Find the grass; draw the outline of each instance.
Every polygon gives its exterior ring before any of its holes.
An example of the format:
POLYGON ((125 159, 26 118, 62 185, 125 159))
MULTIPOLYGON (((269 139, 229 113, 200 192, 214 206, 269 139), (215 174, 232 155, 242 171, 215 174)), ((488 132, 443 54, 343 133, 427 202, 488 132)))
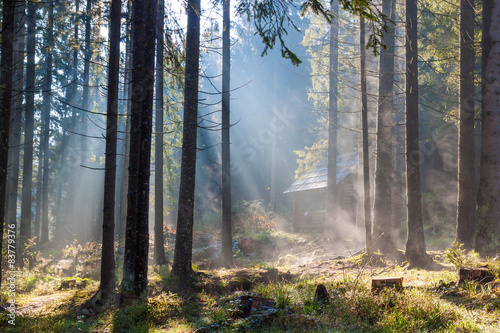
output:
MULTIPOLYGON (((362 256, 345 259, 326 259, 297 262, 298 254, 275 256, 271 258, 259 257, 251 258, 244 253, 239 253, 237 259, 240 268, 203 271, 194 282, 189 291, 178 291, 179 281, 171 276, 169 265, 149 268, 149 297, 146 303, 135 303, 121 310, 114 306, 103 313, 78 313, 79 307, 97 291, 98 266, 96 259, 98 247, 88 244, 83 246, 70 245, 59 251, 52 250, 39 254, 39 262, 32 271, 22 270, 18 279, 17 298, 18 314, 15 327, 9 324, 7 313, 0 313, 0 332, 199 332, 466 332, 500 332, 500 262, 479 257, 476 253, 465 253, 458 244, 443 252, 432 252, 433 258, 441 264, 442 270, 429 271, 414 269, 388 262, 383 265, 371 266, 361 263, 362 256), (494 283, 486 285, 470 282, 457 286, 457 268, 472 264, 478 266, 486 265, 497 279, 494 283), (376 294, 371 291, 371 278, 381 276, 403 276, 403 290, 398 292, 388 288, 376 294), (244 315, 246 299, 259 298, 272 300, 273 306, 256 307, 248 315, 244 315), (330 296, 329 303, 315 301, 315 291, 318 284, 324 284, 330 296), (79 260, 71 260, 72 267, 61 265, 77 255, 79 260), (241 266, 244 262, 252 264, 241 266)), ((306 235, 295 235, 281 231, 264 238, 265 232, 253 234, 258 241, 281 242, 309 248, 311 241, 306 235)), ((3 294, 1 299, 6 300, 8 295, 3 294)), ((243 237, 253 237, 247 233, 243 237)))
POLYGON ((371 291, 370 280, 381 268, 376 269, 356 267, 336 271, 334 276, 308 276, 304 274, 287 280, 278 278, 282 272, 275 268, 256 268, 208 271, 208 275, 197 281, 198 286, 190 293, 175 292, 176 280, 170 277, 165 267, 150 271, 151 296, 146 304, 136 303, 124 309, 111 308, 106 313, 78 316, 77 311, 79 305, 93 295, 98 283, 92 279, 83 289, 72 288, 60 290, 57 285, 68 279, 48 276, 34 283, 34 277, 24 272, 25 283, 18 299, 19 305, 39 304, 43 296, 51 299, 34 311, 17 317, 15 327, 9 325, 5 314, 0 315, 0 331, 5 332, 89 332, 95 331, 138 332, 281 332, 285 331, 302 332, 494 332, 500 331, 500 285, 494 284, 485 286, 472 282, 459 286, 455 286, 456 274, 453 270, 436 271, 408 270, 401 266, 394 266, 382 273, 389 276, 403 276, 405 288, 400 293, 389 288, 375 294, 371 291), (274 300, 275 307, 257 310, 250 316, 245 318, 238 314, 238 301, 242 295, 256 295, 274 300), (326 304, 316 302, 314 298, 315 287, 322 282, 330 293, 330 302, 326 304), (241 281, 237 287, 232 281, 241 281), (248 290, 238 290, 244 285, 248 290))

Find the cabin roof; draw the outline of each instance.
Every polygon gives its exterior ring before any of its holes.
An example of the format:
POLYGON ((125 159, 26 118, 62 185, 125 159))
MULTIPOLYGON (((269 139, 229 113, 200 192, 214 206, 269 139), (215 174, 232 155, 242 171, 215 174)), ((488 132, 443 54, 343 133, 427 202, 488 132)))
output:
MULTIPOLYGON (((286 190, 282 193, 289 193, 309 190, 327 188, 327 160, 323 160, 318 163, 317 167, 304 173, 302 177, 298 179, 286 190)), ((336 180, 337 184, 353 171, 355 171, 358 165, 358 152, 353 153, 339 154, 337 156, 337 174, 336 180)))

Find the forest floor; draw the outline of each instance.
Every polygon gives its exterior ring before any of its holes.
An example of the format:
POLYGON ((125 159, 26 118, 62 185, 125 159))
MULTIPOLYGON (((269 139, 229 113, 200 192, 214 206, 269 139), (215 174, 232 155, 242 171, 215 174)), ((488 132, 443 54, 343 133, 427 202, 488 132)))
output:
MULTIPOLYGON (((0 312, 0 332, 259 332, 500 332, 500 263, 494 259, 482 258, 473 253, 467 254, 458 248, 428 251, 436 264, 431 270, 408 269, 405 262, 396 262, 380 257, 375 261, 367 261, 359 251, 361 246, 350 240, 332 241, 323 234, 300 234, 291 232, 266 230, 266 232, 235 232, 235 268, 228 269, 216 268, 217 247, 208 239, 206 231, 196 234, 194 257, 196 277, 189 288, 180 290, 178 281, 170 276, 168 265, 149 268, 149 296, 147 304, 135 303, 123 309, 114 306, 102 312, 85 310, 81 307, 98 289, 100 246, 94 242, 81 245, 69 244, 61 248, 54 246, 37 252, 37 262, 32 270, 22 270, 16 283, 16 318, 13 326, 6 311, 0 312), (486 284, 472 281, 458 285, 456 264, 460 261, 469 266, 487 266, 496 279, 486 284), (371 280, 375 277, 403 277, 403 290, 384 289, 379 292, 371 292, 371 280), (320 284, 326 287, 327 300, 318 297, 315 292, 320 284)), ((167 254, 172 244, 173 234, 167 234, 167 254)), ((3 305, 7 307, 8 295, 2 294, 3 305)), ((117 261, 119 275, 121 262, 117 261)))

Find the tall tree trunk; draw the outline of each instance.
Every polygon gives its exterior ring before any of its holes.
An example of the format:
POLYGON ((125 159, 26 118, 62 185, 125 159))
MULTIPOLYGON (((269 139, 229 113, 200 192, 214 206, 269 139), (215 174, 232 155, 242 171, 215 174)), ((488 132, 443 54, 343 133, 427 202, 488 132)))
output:
MULTIPOLYGON (((20 251, 23 252, 24 244, 31 236, 31 219, 32 197, 33 158, 34 121, 35 103, 35 77, 36 27, 36 6, 33 2, 28 2, 27 29, 28 27, 27 42, 26 89, 25 114, 25 125, 23 167, 22 198, 21 216, 20 237, 20 251)), ((21 268, 23 264, 21 261, 21 268)))
MULTIPOLYGON (((80 164, 86 166, 90 163, 88 140, 86 136, 88 133, 88 116, 91 92, 90 89, 90 64, 92 55, 91 34, 92 8, 93 0, 87 0, 84 18, 85 26, 84 49, 83 51, 84 65, 82 87, 81 116, 79 132, 80 132, 80 164)), ((93 209, 91 209, 92 205, 90 197, 90 187, 86 180, 92 177, 87 169, 81 168, 78 173, 79 177, 77 201, 75 204, 75 228, 74 232, 78 240, 82 242, 89 238, 89 230, 94 230, 92 227, 86 228, 91 225, 93 209)))
POLYGON ((476 220, 475 171, 475 129, 474 76, 475 55, 474 50, 474 0, 461 0, 460 5, 460 83, 459 110, 459 136, 458 159, 458 200, 457 209, 456 242, 464 244, 466 249, 470 250, 474 249, 476 220))
MULTIPOLYGON (((55 193, 56 197, 55 204, 55 217, 54 230, 53 239, 56 241, 61 241, 63 236, 63 230, 64 226, 61 211, 62 213, 62 203, 63 181, 64 173, 59 175, 60 179, 57 180, 57 189, 55 193)), ((66 151, 66 147, 61 147, 61 156, 66 151)), ((66 135, 62 140, 66 142, 66 135)), ((67 145, 67 143, 63 142, 62 145, 67 145)))
MULTIPOLYGON (((35 211, 34 232, 34 236, 38 245, 41 241, 40 238, 41 221, 42 189, 42 181, 43 175, 42 164, 44 152, 43 146, 41 142, 39 142, 38 162, 37 173, 36 188, 35 211)), ((42 136, 42 128, 40 128, 39 135, 40 139, 42 136)))
POLYGON ((330 28, 329 57, 329 87, 328 136, 328 151, 327 156, 328 160, 327 183, 326 214, 326 227, 337 233, 339 229, 336 224, 337 222, 336 216, 337 200, 336 196, 337 180, 337 126, 338 118, 337 114, 338 108, 338 61, 339 15, 339 6, 337 0, 331 0, 331 11, 334 16, 331 21, 330 28))
POLYGON ((50 1, 48 9, 48 17, 46 41, 46 62, 43 98, 42 129, 42 144, 44 153, 43 156, 42 199, 41 239, 40 243, 43 244, 49 241, 49 161, 50 153, 49 149, 50 129, 50 117, 52 98, 52 93, 51 89, 52 83, 52 57, 54 45, 54 30, 54 3, 50 1))
MULTIPOLYGON (((270 154, 271 167, 270 168, 269 196, 269 209, 274 211, 276 207, 276 157, 277 152, 276 145, 276 128, 272 125, 272 134, 270 154)), ((278 108, 282 108, 283 106, 278 95, 279 76, 278 72, 279 68, 279 56, 278 52, 273 52, 271 56, 273 64, 272 67, 272 84, 270 88, 272 96, 272 110, 273 114, 278 114, 279 112, 278 108)))
MULTIPOLYGON (((379 88, 377 122, 377 149, 375 171, 375 183, 373 231, 374 249, 379 249, 382 253, 392 255, 396 253, 396 248, 392 236, 391 213, 392 197, 391 188, 394 183, 392 176, 393 167, 392 144, 393 139, 392 135, 394 94, 394 49, 395 26, 391 23, 383 41, 388 48, 381 48, 380 54, 379 73, 379 88)), ((382 5, 382 13, 389 17, 395 17, 392 13, 395 9, 395 0, 383 0, 382 5)))
POLYGON ((364 209, 365 237, 365 253, 370 254, 372 250, 372 228, 371 215, 370 192, 369 165, 369 152, 368 129, 368 112, 367 93, 366 70, 365 24, 364 19, 360 16, 360 46, 361 88, 362 112, 362 119, 363 163, 363 175, 364 209))
POLYGON ((115 291, 115 271, 114 248, 115 198, 116 172, 116 158, 118 115, 119 74, 120 52, 121 0, 112 0, 110 14, 109 45, 109 55, 108 66, 109 70, 108 79, 108 87, 106 125, 106 151, 104 185, 102 229, 102 245, 101 268, 100 299, 107 303, 114 299, 115 291))
POLYGON ((132 30, 133 46, 132 70, 131 121, 129 179, 126 234, 123 270, 123 279, 121 285, 121 304, 126 304, 134 298, 144 300, 147 296, 147 272, 149 240, 148 227, 149 191, 152 123, 154 83, 155 38, 156 14, 157 2, 153 0, 135 0, 133 4, 132 30))
MULTIPOLYGON (((57 156, 61 156, 60 161, 61 165, 56 172, 55 176, 57 187, 57 194, 55 218, 54 238, 57 242, 67 238, 68 224, 68 212, 67 208, 72 206, 69 200, 73 196, 75 185, 68 182, 72 180, 74 173, 72 169, 72 161, 73 156, 71 152, 74 148, 72 145, 73 138, 71 133, 75 131, 76 112, 75 108, 70 106, 74 105, 74 96, 76 92, 76 81, 75 72, 77 72, 77 52, 76 47, 73 47, 73 68, 68 68, 65 74, 68 78, 72 76, 72 81, 67 82, 65 78, 61 85, 65 86, 65 97, 63 114, 66 119, 61 119, 61 123, 67 123, 67 119, 70 119, 68 127, 63 127, 63 135, 57 156), (72 115, 68 116, 68 109, 72 109, 72 115), (63 191, 65 193, 63 201, 63 191)), ((76 9, 73 18, 75 25, 74 41, 78 40, 78 34, 77 13, 80 1, 76 1, 76 9)))
MULTIPOLYGON (((405 195, 406 191, 405 182, 405 160, 404 153, 405 149, 404 128, 403 126, 405 117, 404 112, 405 98, 405 94, 398 94, 398 98, 395 101, 396 105, 394 110, 398 110, 393 119, 394 127, 393 135, 394 137, 394 150, 393 155, 394 159, 393 172, 394 185, 392 188, 392 214, 391 218, 392 222, 393 237, 397 242, 407 239, 402 227, 402 223, 406 216, 406 204, 405 195)), ((400 87, 404 87, 405 74, 402 70, 405 65, 405 58, 398 57, 396 64, 396 72, 398 73, 395 79, 397 88, 395 92, 399 93, 400 87)), ((395 49, 404 47, 404 39, 396 37, 396 41, 398 44, 395 49)), ((399 37, 398 29, 404 29, 404 25, 396 28, 395 34, 399 37)), ((391 16, 391 20, 395 21, 396 11, 395 9, 392 14, 394 15, 394 20, 391 16)))
POLYGON ((155 156, 155 209, 154 238, 154 261, 156 265, 161 265, 166 263, 163 233, 164 202, 163 187, 163 141, 164 137, 163 132, 163 82, 164 68, 163 64, 164 46, 164 40, 163 36, 164 32, 164 0, 159 0, 157 23, 158 21, 157 42, 156 69, 156 117, 155 156))
POLYGON ((498 239, 499 223, 500 219, 500 167, 500 140, 498 140, 498 125, 500 121, 500 103, 498 99, 500 92, 500 75, 498 69, 500 65, 500 45, 496 42, 500 36, 500 22, 498 18, 500 14, 500 0, 483 0, 482 63, 482 135, 480 177, 478 193, 478 230, 475 247, 480 252, 485 252, 494 249, 495 243, 498 239))
MULTIPOLYGON (((77 167, 79 167, 81 159, 81 154, 77 147, 78 141, 74 134, 70 134, 68 143, 69 149, 67 152, 65 163, 66 163, 65 168, 69 178, 69 184, 67 185, 67 189, 65 201, 65 209, 64 217, 68 233, 72 234, 75 232, 76 212, 76 194, 79 187, 77 177, 75 176, 77 167)), ((69 90, 69 104, 72 110, 70 130, 74 132, 78 132, 78 124, 79 112, 77 105, 77 88, 79 83, 78 60, 78 52, 79 48, 77 42, 79 39, 79 16, 80 0, 76 0, 75 5, 75 11, 73 16, 74 24, 74 33, 73 37, 75 44, 72 51, 72 81, 69 90)))
POLYGON ((233 263, 232 238, 232 217, 231 212, 232 208, 231 195, 231 171, 230 148, 230 56, 230 0, 224 0, 223 5, 223 44, 222 93, 222 160, 222 228, 221 232, 222 246, 222 259, 224 267, 230 267, 233 263))
MULTIPOLYGON (((6 191, 7 179, 8 155, 9 145, 9 129, 11 110, 13 71, 13 49, 14 21, 15 1, 2 1, 2 30, 0 35, 1 39, 0 82, 1 82, 0 89, 0 237, 3 239, 4 228, 6 191)), ((2 242, 0 242, 0 253, 2 253, 2 242)), ((1 286, 2 274, 0 269, 0 284, 1 286)), ((13 229, 7 224, 8 230, 13 229)))
POLYGON ((123 158, 123 162, 124 166, 122 171, 122 175, 120 183, 121 189, 119 193, 119 199, 121 203, 120 208, 119 225, 117 229, 117 233, 119 246, 120 249, 123 249, 125 245, 125 236, 127 212, 127 204, 128 182, 129 171, 128 167, 129 163, 130 143, 130 127, 131 123, 130 108, 130 92, 131 84, 127 82, 127 105, 125 108, 126 113, 125 120, 125 143, 123 146, 122 153, 124 154, 123 158))
MULTIPOLYGON (((89 108, 90 92, 90 62, 92 54, 91 43, 91 22, 92 0, 87 0, 86 6, 85 19, 85 30, 84 53, 84 65, 83 82, 82 105, 81 134, 86 135, 88 130, 88 119, 87 121, 88 116, 86 112, 89 108)), ((81 161, 84 164, 88 161, 88 144, 87 139, 84 135, 81 138, 81 152, 82 156, 81 161)))
MULTIPOLYGON (((364 204, 363 195, 364 187, 363 160, 363 142, 362 119, 360 116, 358 125, 361 130, 357 137, 358 160, 357 173, 357 180, 358 184, 357 191, 356 214, 356 231, 360 231, 365 228, 364 219, 364 204)), ((370 237, 371 235, 371 228, 370 230, 370 237)), ((361 74, 360 77, 361 80, 361 74)))
POLYGON ((398 121, 395 121, 394 140, 394 155, 393 178, 394 182, 392 188, 391 226, 392 236, 395 242, 405 239, 403 234, 402 236, 402 226, 404 203, 403 193, 405 193, 404 174, 404 170, 405 166, 403 154, 404 134, 398 121))
POLYGON ((130 98, 132 90, 131 89, 132 86, 130 81, 131 73, 132 51, 131 53, 132 43, 131 18, 131 1, 127 1, 127 32, 126 45, 125 78, 123 85, 123 92, 125 103, 124 109, 125 115, 124 119, 125 125, 125 141, 122 147, 122 157, 121 180, 119 183, 119 198, 118 198, 120 210, 117 219, 119 224, 117 228, 118 242, 118 247, 124 250, 126 223, 127 207, 128 173, 130 142, 130 111, 131 105, 130 98))
POLYGON ((192 257, 194 206, 194 199, 196 164, 197 123, 198 109, 199 56, 200 46, 200 19, 201 11, 200 0, 187 1, 187 10, 188 20, 187 25, 186 50, 185 80, 184 99, 183 139, 182 149, 180 183, 178 206, 177 229, 175 244, 172 274, 178 276, 185 282, 192 272, 192 257))
MULTIPOLYGON (((17 220, 17 210, 19 183, 21 136, 22 120, 23 98, 24 64, 24 55, 25 23, 26 19, 24 1, 16 5, 14 22, 13 69, 13 84, 11 118, 9 145, 9 165, 7 187, 7 200, 6 223, 18 227, 17 220)), ((19 260, 22 252, 16 251, 19 260)))
POLYGON ((412 267, 425 267, 427 259, 422 217, 421 200, 420 175, 419 125, 418 104, 418 60, 417 37, 417 4, 416 0, 406 0, 406 107, 406 161, 407 205, 408 209, 407 216, 408 226, 406 250, 406 258, 412 267))

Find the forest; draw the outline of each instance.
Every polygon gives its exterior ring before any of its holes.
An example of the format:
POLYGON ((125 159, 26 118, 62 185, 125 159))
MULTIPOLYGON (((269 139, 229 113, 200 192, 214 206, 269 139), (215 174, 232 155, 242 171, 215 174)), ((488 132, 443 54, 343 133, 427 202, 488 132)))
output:
POLYGON ((500 0, 173 0, 2 0, 1 5, 0 66, 0 332, 500 332, 500 122, 500 0))

